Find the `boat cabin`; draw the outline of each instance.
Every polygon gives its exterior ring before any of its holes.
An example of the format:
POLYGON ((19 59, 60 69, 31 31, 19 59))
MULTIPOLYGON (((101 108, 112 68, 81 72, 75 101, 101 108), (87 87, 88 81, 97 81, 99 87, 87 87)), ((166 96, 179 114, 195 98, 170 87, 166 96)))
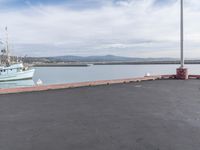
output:
POLYGON ((24 67, 23 68, 23 64, 14 64, 8 67, 0 67, 0 75, 5 75, 15 73, 22 72, 24 67))

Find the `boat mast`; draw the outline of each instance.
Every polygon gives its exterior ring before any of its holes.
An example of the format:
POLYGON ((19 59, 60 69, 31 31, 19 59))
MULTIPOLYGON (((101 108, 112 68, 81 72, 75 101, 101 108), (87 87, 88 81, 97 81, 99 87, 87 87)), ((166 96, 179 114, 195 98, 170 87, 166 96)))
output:
POLYGON ((181 0, 180 3, 181 3, 180 10, 180 43, 181 57, 181 68, 184 68, 184 27, 183 22, 184 24, 183 11, 183 0, 181 0))
POLYGON ((10 56, 9 47, 8 36, 8 32, 7 27, 5 27, 6 35, 6 53, 7 59, 6 57, 7 61, 6 59, 6 65, 8 65, 9 67, 10 63, 10 56))

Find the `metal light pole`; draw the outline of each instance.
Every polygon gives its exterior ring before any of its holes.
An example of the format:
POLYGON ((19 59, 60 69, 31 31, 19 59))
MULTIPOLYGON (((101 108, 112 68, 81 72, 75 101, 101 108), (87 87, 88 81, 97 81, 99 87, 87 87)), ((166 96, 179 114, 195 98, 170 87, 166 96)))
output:
POLYGON ((179 1, 181 2, 180 13, 181 11, 180 16, 181 14, 180 19, 181 17, 180 22, 180 42, 181 40, 180 44, 181 56, 181 68, 184 68, 184 31, 183 20, 184 22, 183 13, 183 0, 179 1))
POLYGON ((176 77, 177 79, 181 79, 185 80, 188 79, 189 75, 188 77, 188 69, 186 68, 184 68, 184 26, 183 22, 184 24, 183 19, 184 21, 183 14, 183 0, 180 0, 180 49, 181 59, 180 57, 181 61, 181 65, 180 68, 177 69, 176 77))

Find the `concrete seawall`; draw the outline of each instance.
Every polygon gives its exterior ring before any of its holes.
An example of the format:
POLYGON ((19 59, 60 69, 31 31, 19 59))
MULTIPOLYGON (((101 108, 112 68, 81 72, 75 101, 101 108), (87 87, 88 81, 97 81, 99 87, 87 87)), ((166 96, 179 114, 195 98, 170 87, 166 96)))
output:
MULTIPOLYGON (((0 94, 21 93, 26 92, 35 92, 40 91, 55 90, 60 89, 75 88, 84 87, 93 86, 106 85, 115 84, 119 84, 135 82, 148 81, 152 80, 167 79, 176 79, 176 75, 172 75, 174 74, 170 75, 161 75, 145 77, 131 78, 124 79, 106 80, 94 81, 86 82, 68 83, 63 84, 45 85, 29 87, 11 88, 4 89, 0 89, 0 94)), ((200 79, 200 75, 189 75, 189 79, 200 79)))
POLYGON ((71 83, 61 84, 49 85, 45 85, 29 87, 16 88, 0 89, 0 94, 16 93, 27 92, 41 91, 54 90, 59 89, 76 88, 80 87, 95 86, 101 85, 118 84, 123 83, 138 82, 142 81, 155 80, 160 79, 163 77, 161 76, 151 76, 149 77, 131 78, 125 79, 107 80, 95 81, 87 82, 71 83))

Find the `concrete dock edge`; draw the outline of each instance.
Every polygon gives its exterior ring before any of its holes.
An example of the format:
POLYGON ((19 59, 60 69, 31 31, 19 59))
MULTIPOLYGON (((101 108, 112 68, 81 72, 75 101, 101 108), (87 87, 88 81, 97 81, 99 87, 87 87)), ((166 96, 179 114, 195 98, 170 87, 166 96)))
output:
POLYGON ((132 78, 125 79, 107 80, 94 81, 88 82, 69 83, 63 84, 45 85, 38 86, 28 87, 12 88, 0 89, 0 94, 7 94, 16 93, 33 92, 41 91, 54 90, 61 89, 76 88, 83 87, 94 86, 105 85, 118 84, 123 83, 138 82, 142 81, 155 80, 160 79, 163 77, 161 76, 152 76, 148 77, 132 78))
MULTIPOLYGON (((172 74, 173 75, 165 75, 149 76, 134 78, 121 79, 109 80, 104 80, 87 82, 69 83, 61 84, 45 85, 29 87, 25 87, 13 88, 0 89, 0 94, 7 94, 16 93, 33 92, 42 91, 55 90, 62 89, 75 88, 92 86, 107 85, 115 84, 119 84, 135 82, 148 81, 152 80, 165 79, 176 79, 176 75, 172 74)), ((200 79, 200 75, 189 75, 189 79, 200 79)))

